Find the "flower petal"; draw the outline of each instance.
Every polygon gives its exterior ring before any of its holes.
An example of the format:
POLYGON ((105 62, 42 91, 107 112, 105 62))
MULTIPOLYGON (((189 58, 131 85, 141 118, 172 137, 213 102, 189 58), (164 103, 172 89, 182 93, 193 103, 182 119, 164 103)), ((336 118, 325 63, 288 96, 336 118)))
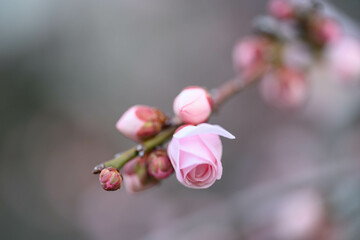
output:
POLYGON ((229 132, 225 130, 225 129, 218 125, 212 125, 207 123, 203 123, 196 126, 187 126, 183 128, 173 135, 174 138, 181 138, 189 136, 198 135, 206 133, 211 133, 231 139, 235 139, 235 136, 234 136, 229 132))

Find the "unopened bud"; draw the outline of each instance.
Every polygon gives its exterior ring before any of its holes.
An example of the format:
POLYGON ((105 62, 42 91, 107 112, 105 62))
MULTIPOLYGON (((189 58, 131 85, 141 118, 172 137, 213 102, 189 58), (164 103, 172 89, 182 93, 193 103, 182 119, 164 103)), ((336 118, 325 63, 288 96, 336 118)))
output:
POLYGON ((156 135, 161 131, 164 126, 166 122, 167 118, 161 111, 155 108, 140 105, 136 105, 127 110, 122 116, 119 120, 116 125, 117 129, 123 134, 131 139, 139 142, 147 139, 156 135))
POLYGON ((173 109, 175 113, 183 122, 191 124, 197 124, 202 123, 207 121, 211 114, 212 110, 212 100, 207 90, 201 87, 194 86, 188 87, 182 90, 179 94, 175 99, 173 105, 173 109))
POLYGON ((126 190, 131 193, 142 191, 151 187, 157 183, 157 180, 150 175, 149 174, 147 170, 148 168, 148 162, 147 155, 143 156, 145 157, 136 157, 128 162, 129 163, 126 163, 123 169, 124 173, 124 182, 126 190))
POLYGON ((117 169, 113 167, 109 167, 104 169, 103 169, 100 174, 99 179, 100 183, 104 190, 109 191, 114 191, 120 189, 123 179, 118 169, 117 169))
POLYGON ((164 179, 171 175, 174 171, 173 167, 167 154, 166 150, 162 149, 160 149, 152 152, 149 156, 149 164, 148 171, 150 175, 157 179, 164 179))

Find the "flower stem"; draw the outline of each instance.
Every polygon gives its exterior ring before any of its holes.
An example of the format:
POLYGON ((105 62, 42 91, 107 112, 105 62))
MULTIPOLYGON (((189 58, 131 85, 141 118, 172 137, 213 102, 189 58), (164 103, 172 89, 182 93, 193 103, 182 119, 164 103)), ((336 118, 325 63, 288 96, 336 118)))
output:
POLYGON ((107 167, 115 167, 113 168, 121 169, 127 162, 135 157, 141 153, 145 153, 150 151, 156 147, 164 143, 170 139, 179 125, 172 125, 162 131, 157 135, 142 143, 129 149, 122 153, 118 156, 113 159, 106 162, 100 164, 94 167, 93 172, 95 174, 100 173, 102 169, 106 168, 107 167))
POLYGON ((264 72, 267 68, 267 66, 261 66, 253 70, 248 73, 243 74, 241 78, 239 77, 229 80, 219 87, 212 90, 213 108, 214 111, 217 111, 222 105, 225 102, 234 95, 238 93, 242 90, 253 84, 262 76, 264 72))

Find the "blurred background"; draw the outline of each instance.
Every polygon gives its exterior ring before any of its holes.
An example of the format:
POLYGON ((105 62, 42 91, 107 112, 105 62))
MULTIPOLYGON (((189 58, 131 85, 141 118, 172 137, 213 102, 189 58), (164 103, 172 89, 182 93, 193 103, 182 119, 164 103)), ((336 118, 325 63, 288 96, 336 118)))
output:
MULTIPOLYGON (((163 0, 142 1, 138 0, 0 0, 0 229, 1 239, 192 239, 249 239, 254 240, 291 239, 359 239, 360 231, 360 93, 359 88, 342 88, 332 83, 321 69, 312 73, 313 82, 311 98, 305 108, 290 112, 277 110, 268 106, 260 97, 257 87, 252 87, 230 100, 210 122, 220 124, 238 138, 234 141, 224 140, 223 179, 207 190, 186 189, 173 176, 159 186, 131 196, 123 190, 107 193, 100 188, 97 177, 90 173, 94 165, 133 145, 114 128, 115 123, 125 110, 136 103, 156 106, 171 115, 173 99, 181 89, 189 85, 198 85, 213 88, 234 76, 231 54, 235 42, 250 32, 253 18, 265 12, 267 1, 235 0, 199 0, 195 1, 163 0)), ((360 20, 358 0, 333 0, 333 4, 356 22, 360 20)))

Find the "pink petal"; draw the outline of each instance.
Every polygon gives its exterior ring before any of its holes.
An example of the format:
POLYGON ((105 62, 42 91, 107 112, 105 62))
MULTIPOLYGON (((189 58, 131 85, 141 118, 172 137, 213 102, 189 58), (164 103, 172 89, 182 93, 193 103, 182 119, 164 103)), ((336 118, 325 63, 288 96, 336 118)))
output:
POLYGON ((179 168, 182 169, 186 168, 191 166, 194 167, 200 164, 208 164, 215 165, 214 162, 208 160, 202 157, 195 156, 192 154, 187 152, 181 151, 180 155, 179 168))
POLYGON ((204 145, 206 145, 208 150, 210 151, 213 156, 214 157, 217 168, 217 179, 220 179, 222 175, 223 170, 221 162, 222 154, 222 144, 220 139, 217 135, 211 134, 203 134, 199 136, 204 145))
POLYGON ((169 143, 167 152, 168 152, 169 157, 177 176, 180 174, 178 164, 179 160, 180 152, 179 140, 174 138, 173 137, 170 143, 169 143))
MULTIPOLYGON (((191 137, 180 138, 179 142, 181 146, 181 150, 182 152, 186 152, 200 158, 203 158, 213 163, 216 161, 216 160, 210 150, 203 142, 200 137, 201 136, 189 136, 191 137)), ((181 160, 184 157, 180 157, 181 160)))
POLYGON ((219 125, 212 125, 207 123, 203 123, 196 126, 192 126, 192 125, 184 127, 181 130, 174 134, 173 138, 181 138, 189 136, 197 135, 207 133, 211 133, 231 139, 235 139, 235 136, 234 136, 219 125))

